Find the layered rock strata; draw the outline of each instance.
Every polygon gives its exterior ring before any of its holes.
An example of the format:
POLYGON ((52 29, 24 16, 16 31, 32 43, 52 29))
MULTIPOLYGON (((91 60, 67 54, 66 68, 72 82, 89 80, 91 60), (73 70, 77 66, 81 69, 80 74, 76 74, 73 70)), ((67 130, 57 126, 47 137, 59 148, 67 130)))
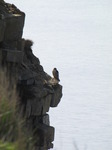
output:
POLYGON ((14 4, 10 4, 6 3, 2 0, 0 0, 0 65, 2 68, 6 67, 8 71, 9 76, 17 81, 17 88, 19 93, 21 106, 20 104, 22 113, 26 118, 27 128, 33 131, 34 131, 35 137, 35 146, 36 150, 46 150, 53 147, 52 143, 54 139, 54 127, 50 126, 49 115, 46 113, 48 112, 50 107, 56 107, 60 101, 60 100, 62 96, 62 86, 53 80, 52 79, 44 70, 40 63, 39 59, 33 54, 32 50, 32 46, 33 42, 29 40, 22 39, 22 36, 25 18, 25 13, 20 11, 14 4))

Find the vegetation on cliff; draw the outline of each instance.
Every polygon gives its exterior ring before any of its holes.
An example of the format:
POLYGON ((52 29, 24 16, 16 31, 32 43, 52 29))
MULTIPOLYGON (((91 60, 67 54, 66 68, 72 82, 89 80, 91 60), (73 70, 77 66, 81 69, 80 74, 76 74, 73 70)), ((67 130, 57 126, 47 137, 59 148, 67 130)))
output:
POLYGON ((2 71, 0 71, 0 150, 26 150, 31 149, 31 148, 33 144, 30 143, 33 143, 28 141, 30 140, 31 142, 31 135, 28 135, 28 133, 26 130, 24 120, 20 113, 17 113, 20 111, 17 111, 19 107, 17 106, 19 105, 18 100, 18 94, 17 94, 15 86, 10 83, 8 78, 6 77, 6 73, 5 73, 2 71))
POLYGON ((20 11, 14 4, 5 3, 3 0, 0 0, 0 68, 7 68, 7 74, 2 71, 0 73, 0 146, 0 150, 33 150, 32 146, 34 143, 35 150, 47 150, 53 147, 54 135, 54 127, 50 126, 49 116, 47 113, 51 107, 57 107, 61 99, 62 95, 62 86, 56 82, 49 82, 54 81, 44 70, 40 63, 40 61, 33 53, 32 47, 33 43, 31 40, 27 40, 22 38, 23 29, 25 20, 25 13, 20 11), (8 77, 10 78, 6 78, 6 74, 8 77))

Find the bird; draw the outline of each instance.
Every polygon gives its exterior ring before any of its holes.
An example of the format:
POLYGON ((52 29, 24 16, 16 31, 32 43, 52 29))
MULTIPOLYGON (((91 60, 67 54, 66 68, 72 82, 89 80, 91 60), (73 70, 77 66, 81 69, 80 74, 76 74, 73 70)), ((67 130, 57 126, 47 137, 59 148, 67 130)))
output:
POLYGON ((60 81, 59 77, 59 73, 57 69, 58 68, 54 68, 52 72, 52 73, 54 77, 54 79, 58 80, 59 81, 60 81))

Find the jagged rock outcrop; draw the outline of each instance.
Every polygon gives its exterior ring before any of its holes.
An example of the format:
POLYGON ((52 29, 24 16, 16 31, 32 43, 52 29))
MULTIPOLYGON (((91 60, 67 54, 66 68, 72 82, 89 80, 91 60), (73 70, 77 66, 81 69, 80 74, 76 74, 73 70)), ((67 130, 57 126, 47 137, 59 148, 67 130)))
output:
POLYGON ((11 79, 15 79, 17 83, 17 89, 19 93, 20 99, 20 107, 24 116, 26 116, 26 120, 27 126, 28 129, 33 131, 35 130, 34 134, 35 136, 35 144, 36 150, 46 150, 54 146, 53 145, 52 143, 54 139, 54 127, 50 126, 49 119, 49 115, 46 113, 48 112, 50 107, 56 107, 60 101, 60 100, 62 96, 62 86, 53 80, 52 79, 48 74, 44 72, 43 68, 40 64, 40 62, 38 58, 33 54, 32 49, 33 41, 29 40, 22 39, 22 36, 25 18, 25 13, 21 12, 14 4, 10 4, 6 3, 2 0, 0 0, 0 65, 2 68, 6 67, 8 71, 8 73, 11 79))

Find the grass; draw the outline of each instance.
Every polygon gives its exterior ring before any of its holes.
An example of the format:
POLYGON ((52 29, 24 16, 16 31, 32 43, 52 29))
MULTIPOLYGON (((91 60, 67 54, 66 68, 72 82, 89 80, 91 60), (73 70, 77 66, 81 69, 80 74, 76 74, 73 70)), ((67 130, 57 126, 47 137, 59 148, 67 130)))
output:
POLYGON ((3 141, 0 141, 0 150, 16 150, 16 146, 14 144, 7 142, 4 143, 3 141))
POLYGON ((21 116, 21 113, 18 111, 16 111, 20 109, 16 109, 18 108, 18 95, 16 91, 16 87, 14 83, 12 85, 9 81, 9 78, 6 77, 6 73, 5 72, 0 70, 0 150, 33 150, 32 141, 31 142, 32 137, 28 132, 25 127, 25 118, 24 120, 21 116))

